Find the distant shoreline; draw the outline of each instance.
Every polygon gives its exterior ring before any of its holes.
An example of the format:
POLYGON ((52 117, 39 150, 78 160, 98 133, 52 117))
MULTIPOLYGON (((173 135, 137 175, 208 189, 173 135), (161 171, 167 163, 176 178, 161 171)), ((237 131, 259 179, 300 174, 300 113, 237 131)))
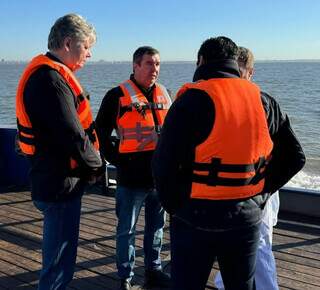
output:
MULTIPOLYGON (((320 59, 298 59, 294 60, 256 60, 257 63, 267 63, 284 62, 289 63, 287 62, 303 63, 307 62, 308 63, 312 62, 316 63, 320 63, 320 59)), ((99 60, 97 61, 88 61, 87 64, 127 64, 127 63, 131 64, 133 62, 131 61, 115 61, 99 60)), ((0 60, 0 65, 5 64, 24 64, 28 62, 29 61, 23 60, 0 60)), ((190 61, 178 60, 173 60, 165 61, 166 60, 162 61, 162 64, 179 63, 177 64, 191 63, 195 63, 195 60, 190 61)))

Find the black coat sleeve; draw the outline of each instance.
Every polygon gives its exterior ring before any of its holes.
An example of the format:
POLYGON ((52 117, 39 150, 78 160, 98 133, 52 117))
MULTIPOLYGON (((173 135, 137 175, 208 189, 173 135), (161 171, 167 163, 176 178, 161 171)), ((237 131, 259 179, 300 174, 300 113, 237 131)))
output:
POLYGON ((213 124, 214 116, 214 106, 209 96, 203 91, 192 89, 180 96, 172 105, 167 114, 161 134, 160 138, 153 156, 152 165, 153 172, 156 188, 159 194, 161 202, 166 211, 173 214, 184 202, 188 200, 191 188, 191 183, 192 167, 196 146, 204 141, 210 133, 213 124))
POLYGON ((76 100, 71 90, 59 74, 59 73, 47 67, 43 67, 31 76, 25 88, 24 97, 25 106, 32 123, 37 125, 35 129, 40 141, 41 151, 49 151, 60 158, 68 160, 72 157, 77 161, 83 171, 87 171, 94 170, 102 166, 100 155, 93 146, 81 125, 76 110, 76 100))
POLYGON ((118 157, 118 141, 116 137, 112 135, 114 131, 117 127, 117 119, 119 108, 119 99, 123 94, 120 87, 116 87, 107 92, 102 102, 97 115, 95 123, 100 145, 100 149, 101 153, 106 160, 110 163, 116 165, 118 157))
POLYGON ((266 179, 264 191, 272 193, 278 190, 284 185, 297 173, 302 169, 305 163, 305 156, 302 147, 295 134, 290 124, 288 116, 282 112, 280 107, 274 98, 265 93, 262 93, 262 100, 267 116, 269 130, 274 146, 271 160, 266 169, 266 179))

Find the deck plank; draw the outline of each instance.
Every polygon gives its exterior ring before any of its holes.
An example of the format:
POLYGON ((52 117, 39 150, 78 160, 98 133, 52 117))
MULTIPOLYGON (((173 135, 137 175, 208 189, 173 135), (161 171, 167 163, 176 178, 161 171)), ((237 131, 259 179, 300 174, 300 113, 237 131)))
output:
MULTIPOLYGON (((30 199, 30 193, 27 191, 0 193, 0 289, 35 289, 41 264, 41 250, 42 216, 34 207, 30 199)), ((115 259, 115 239, 116 229, 115 202, 114 197, 94 193, 83 196, 82 212, 77 262, 75 276, 69 288, 77 290, 87 289, 96 290, 105 289, 110 290, 117 289, 118 283, 115 259)), ((274 229, 274 252, 277 265, 279 285, 281 290, 291 290, 305 289, 320 290, 320 220, 284 213, 280 214, 278 226, 274 229)), ((135 281, 138 286, 143 284, 143 238, 144 212, 142 212, 137 225, 137 256, 135 281)), ((164 260, 169 261, 170 237, 166 225, 164 239, 164 249, 162 256, 164 260)), ((214 264, 214 268, 209 277, 207 289, 214 289, 212 281, 218 266, 214 264)), ((136 285, 135 289, 142 289, 136 285)))

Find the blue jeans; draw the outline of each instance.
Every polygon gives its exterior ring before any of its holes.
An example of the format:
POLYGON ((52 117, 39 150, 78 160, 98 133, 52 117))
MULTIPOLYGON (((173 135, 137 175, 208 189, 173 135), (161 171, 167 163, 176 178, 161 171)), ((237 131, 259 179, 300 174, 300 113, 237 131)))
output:
POLYGON ((33 201, 35 206, 41 211, 44 217, 43 230, 42 255, 42 268, 39 280, 38 290, 64 290, 73 277, 75 264, 76 260, 79 231, 81 204, 81 197, 78 197, 69 201, 59 202, 53 202, 33 201))
POLYGON ((135 233, 137 220, 143 204, 145 204, 145 219, 144 242, 144 261, 146 270, 161 270, 161 261, 160 254, 162 243, 163 233, 163 229, 165 221, 165 212, 161 205, 156 191, 152 189, 134 189, 118 185, 116 193, 116 213, 118 218, 117 233, 116 247, 118 275, 122 279, 131 279, 134 274, 133 271, 135 259, 135 233))
POLYGON ((260 223, 247 227, 224 231, 209 231, 197 229, 175 217, 171 217, 170 222, 171 252, 171 275, 173 286, 172 290, 204 290, 214 262, 218 260, 226 290, 255 290, 254 274, 256 265, 256 254, 259 238, 259 231, 260 223))

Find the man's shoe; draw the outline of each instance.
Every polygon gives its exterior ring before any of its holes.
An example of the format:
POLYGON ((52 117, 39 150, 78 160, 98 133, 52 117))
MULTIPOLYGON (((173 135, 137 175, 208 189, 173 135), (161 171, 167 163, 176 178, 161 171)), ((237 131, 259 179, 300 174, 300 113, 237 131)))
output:
POLYGON ((171 279, 169 274, 165 273, 161 270, 146 270, 145 273, 145 287, 148 288, 158 287, 163 288, 170 288, 171 284, 171 279))
POLYGON ((130 281, 126 279, 122 279, 120 283, 120 287, 119 290, 131 290, 132 288, 130 281))

